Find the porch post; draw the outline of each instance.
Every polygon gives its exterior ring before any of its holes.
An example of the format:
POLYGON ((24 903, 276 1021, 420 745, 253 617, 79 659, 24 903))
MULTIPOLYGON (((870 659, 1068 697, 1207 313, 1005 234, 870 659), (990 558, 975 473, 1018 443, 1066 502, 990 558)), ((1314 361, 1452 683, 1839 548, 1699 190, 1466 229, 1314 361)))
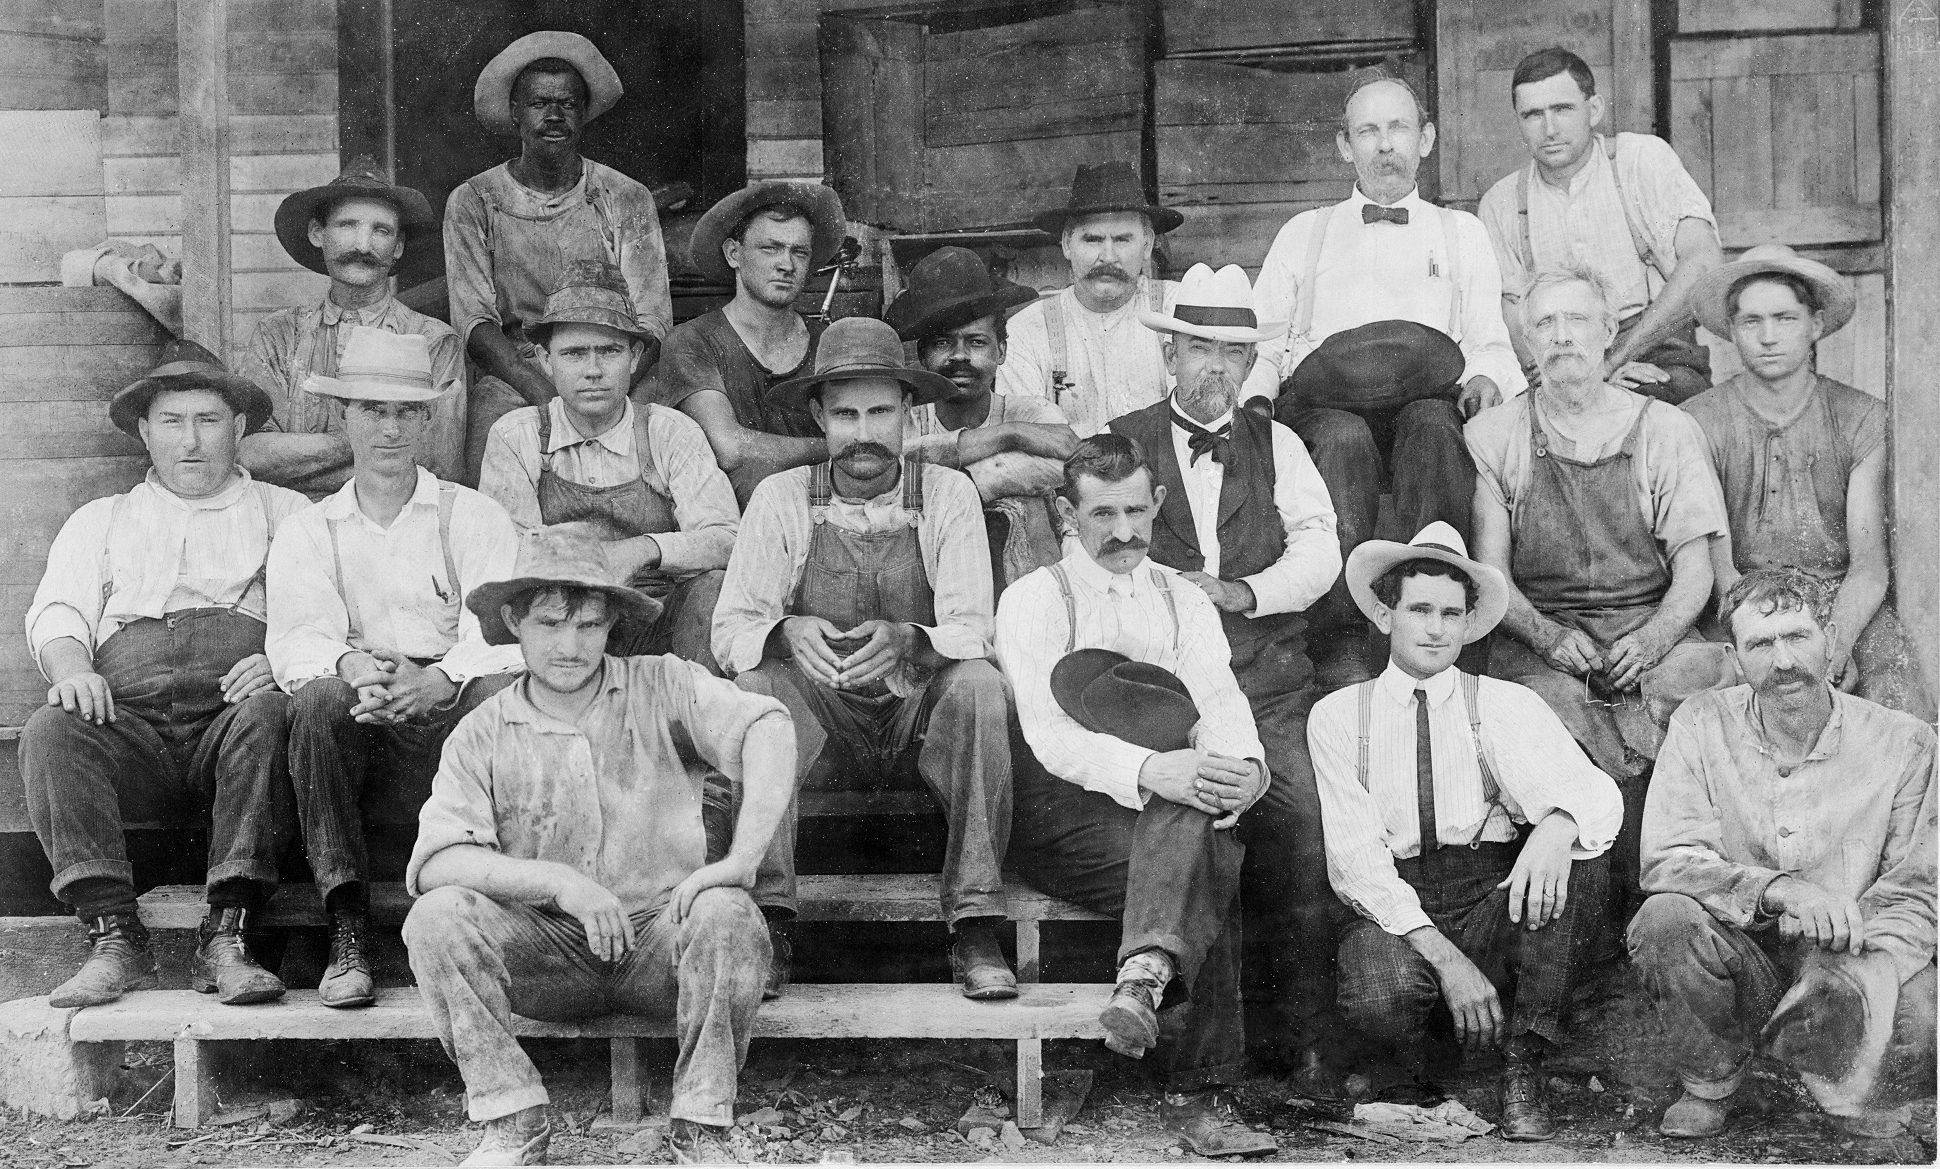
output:
POLYGON ((183 333, 186 338, 203 345, 227 363, 230 359, 232 298, 229 103, 227 86, 228 0, 177 0, 179 83, 178 129, 181 166, 183 293, 183 333))

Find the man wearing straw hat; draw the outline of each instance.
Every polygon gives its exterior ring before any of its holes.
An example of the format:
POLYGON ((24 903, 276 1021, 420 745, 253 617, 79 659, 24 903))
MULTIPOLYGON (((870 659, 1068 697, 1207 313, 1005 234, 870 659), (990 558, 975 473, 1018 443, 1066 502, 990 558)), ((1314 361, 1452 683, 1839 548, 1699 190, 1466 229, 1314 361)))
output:
MULTIPOLYGON (((1732 533, 1713 544, 1714 594, 1722 599, 1741 574, 1756 568, 1796 566, 1834 586, 1831 675, 1840 688, 1932 723, 1936 711, 1909 639, 1887 594, 1890 582, 1886 462, 1887 411, 1880 399, 1814 372, 1815 344, 1848 324, 1857 303, 1850 281, 1824 264, 1798 256, 1785 245, 1759 245, 1698 281, 1692 303, 1705 328, 1736 343, 1743 372, 1683 403, 1703 430, 1723 489, 1732 533)), ((1713 637, 1728 638, 1728 630, 1714 629, 1713 637)))
POLYGON ((207 914, 191 966, 191 985, 233 1004, 280 998, 284 985, 249 956, 242 929, 276 887, 280 857, 295 828, 286 775, 287 699, 276 689, 264 653, 264 571, 273 533, 305 503, 295 492, 254 480, 234 459, 238 441, 270 418, 271 400, 255 383, 227 372, 201 345, 172 342, 151 374, 116 393, 107 410, 116 428, 143 442, 153 466, 129 492, 88 503, 70 516, 54 540, 25 622, 27 645, 52 687, 21 733, 19 759, 30 818, 53 871, 52 892, 87 925, 91 954, 81 970, 51 994, 51 1006, 78 1007, 111 1002, 125 991, 157 987, 157 967, 140 920, 123 825, 187 803, 208 812, 207 914))
POLYGON ((278 684, 292 696, 290 770, 310 865, 331 922, 330 960, 318 990, 329 1007, 369 1006, 374 992, 365 946, 368 873, 359 809, 365 791, 384 782, 415 796, 434 770, 443 739, 467 712, 511 681, 521 662, 515 649, 487 644, 460 598, 477 583, 510 577, 520 536, 501 506, 475 491, 439 480, 416 462, 430 428, 433 403, 452 387, 435 383, 424 338, 354 326, 335 379, 311 375, 304 390, 338 401, 339 427, 352 448, 356 474, 341 490, 290 518, 270 550, 268 656, 278 684))
POLYGON ((413 283, 438 276, 443 264, 437 217, 421 192, 392 184, 370 158, 355 159, 333 182, 292 194, 279 205, 275 218, 276 234, 286 253, 306 268, 330 275, 329 289, 320 303, 277 310, 257 324, 240 372, 269 392, 275 410, 268 426, 242 440, 238 459, 259 477, 319 498, 341 487, 352 473, 352 457, 330 402, 300 390, 308 375, 335 376, 351 328, 359 325, 421 335, 429 341, 435 380, 458 387, 438 401, 421 458, 434 475, 455 481, 463 472, 466 395, 463 389, 463 346, 449 325, 404 306, 393 294, 392 277, 413 283))
POLYGON ((636 379, 652 367, 673 321, 665 249, 653 195, 642 183, 578 153, 584 125, 609 112, 624 92, 618 74, 590 40, 575 33, 542 30, 517 39, 491 60, 477 78, 473 98, 475 116, 487 129, 520 139, 520 155, 469 179, 451 191, 446 210, 445 247, 450 319, 481 375, 472 382, 466 450, 467 483, 476 481, 491 428, 502 414, 522 405, 544 405, 555 393, 524 325, 541 317, 547 299, 578 261, 602 259, 620 269, 638 321, 649 339, 636 379))
POLYGON ((730 1164, 727 1132, 770 957, 767 930, 747 890, 793 795, 795 744, 789 715, 775 699, 752 694, 673 656, 616 656, 603 651, 618 626, 653 626, 660 605, 633 587, 595 533, 577 524, 531 532, 510 578, 475 586, 465 602, 488 644, 514 645, 526 668, 521 681, 477 708, 450 736, 426 804, 405 881, 416 900, 403 930, 420 993, 465 1081, 469 1119, 486 1124, 485 1137, 466 1165, 543 1164, 550 1135, 546 1088, 510 1027, 514 1016, 575 1021, 612 1012, 673 1016, 679 1053, 672 1085, 670 1145, 679 1163, 730 1164), (712 856, 703 822, 704 782, 724 775, 742 793, 730 843, 712 856))
MULTIPOLYGON (((949 832, 939 894, 961 991, 973 1000, 1016 997, 1016 983, 994 934, 1007 915, 1001 867, 1011 822, 1009 692, 990 656, 992 589, 988 548, 978 495, 967 475, 903 455, 907 412, 951 393, 948 379, 902 365, 902 345, 888 324, 860 316, 835 321, 821 339, 813 372, 772 390, 786 408, 807 408, 827 434, 830 462, 776 473, 761 483, 747 508, 716 611, 713 642, 717 660, 745 688, 779 698, 793 715, 800 744, 798 783, 873 787, 917 773, 943 805, 949 832)), ((784 821, 754 893, 773 919, 792 918, 795 908, 792 821, 784 821)), ((778 993, 787 973, 785 940, 778 950, 772 990, 778 993)))
POLYGON ((597 261, 576 268, 568 283, 549 298, 545 314, 526 329, 540 349, 559 396, 544 406, 516 409, 494 425, 481 473, 479 491, 500 503, 523 530, 578 520, 592 524, 630 581, 664 605, 660 620, 610 644, 616 654, 671 652, 719 674, 709 644, 713 612, 739 522, 739 507, 700 427, 677 409, 629 401, 632 378, 650 340, 636 320, 617 270, 597 261))
POLYGON ((1508 587, 1498 570, 1470 558, 1453 527, 1436 522, 1406 544, 1370 540, 1351 554, 1345 572, 1356 603, 1390 639, 1390 663, 1376 679, 1327 696, 1311 712, 1309 736, 1325 821, 1327 859, 1334 889, 1359 914, 1340 942, 1341 1006, 1361 1033, 1393 1046, 1404 1067, 1419 1074, 1427 1062, 1430 1013, 1442 1001, 1465 1048, 1501 1050, 1501 1129, 1507 1140, 1546 1140, 1557 1132, 1547 1108, 1545 1058, 1565 1043, 1574 982, 1603 905, 1609 849, 1623 818, 1615 783, 1592 765, 1539 695, 1513 683, 1475 677, 1454 667, 1459 651, 1499 623, 1509 603, 1508 587), (1513 1008, 1505 1012, 1502 998, 1513 989, 1513 1008))

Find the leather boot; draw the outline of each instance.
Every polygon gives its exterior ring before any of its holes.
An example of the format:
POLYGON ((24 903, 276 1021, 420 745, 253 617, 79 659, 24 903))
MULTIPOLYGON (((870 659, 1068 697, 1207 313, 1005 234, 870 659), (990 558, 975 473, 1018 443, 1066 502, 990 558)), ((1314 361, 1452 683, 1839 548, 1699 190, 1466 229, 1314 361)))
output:
POLYGON ((284 983, 259 965, 248 951, 243 932, 247 923, 248 911, 234 907, 218 909, 211 907, 199 932, 199 945, 191 961, 190 982, 193 989, 202 993, 216 993, 223 1004, 236 1005, 274 1001, 285 993, 284 983))
POLYGON ((714 1165, 733 1165, 738 1163, 728 1144, 729 1128, 707 1125, 684 1119, 673 1119, 668 1134, 668 1144, 677 1164, 714 1165))
POLYGON ((366 913, 358 911, 333 914, 329 960, 319 985, 319 1000, 326 1006, 334 1008, 357 1008, 373 1005, 375 996, 374 982, 365 952, 366 913))
POLYGON ((1203 1157, 1250 1156, 1269 1154, 1277 1151, 1277 1142, 1268 1134, 1252 1128, 1239 1116, 1233 1091, 1226 1088, 1209 1088, 1188 1094, 1163 1093, 1161 1107, 1161 1122, 1165 1133, 1180 1139, 1196 1154, 1203 1157))
POLYGON ((545 1105, 537 1105, 486 1122, 484 1136, 478 1147, 462 1162, 461 1166, 511 1166, 542 1165, 547 1163, 546 1155, 552 1130, 545 1105))
POLYGON ((1547 1106, 1547 1085, 1542 1041, 1531 1035, 1514 1038, 1504 1045, 1504 1069, 1500 1078, 1501 1136, 1510 1141, 1545 1141, 1556 1136, 1556 1126, 1547 1106))
POLYGON ((772 953, 771 962, 762 995, 763 1001, 772 1001, 780 998, 792 980, 792 946, 787 935, 777 928, 777 922, 770 920, 768 924, 772 953))
POLYGON ((158 968, 149 948, 149 934, 138 917, 131 914, 111 914, 87 922, 90 953, 79 971, 50 994, 49 1005, 58 1008, 85 1007, 113 1002, 127 991, 153 989, 159 986, 158 968))
POLYGON ((1158 1040, 1157 1010, 1172 972, 1169 959, 1155 952, 1144 952, 1130 956, 1120 968, 1114 992, 1100 1015, 1100 1024, 1106 1032, 1106 1047, 1119 1054, 1140 1059, 1158 1040))
POLYGON ((1317 1045, 1301 1045, 1290 1052, 1288 1086, 1292 1093, 1307 1099, 1325 1102, 1337 1102, 1349 1099, 1344 1074, 1331 1065, 1317 1045))
POLYGON ((1016 977, 1007 964, 991 923, 999 919, 967 919, 959 925, 951 951, 952 965, 963 997, 974 1000, 992 1000, 1017 998, 1019 991, 1016 977))

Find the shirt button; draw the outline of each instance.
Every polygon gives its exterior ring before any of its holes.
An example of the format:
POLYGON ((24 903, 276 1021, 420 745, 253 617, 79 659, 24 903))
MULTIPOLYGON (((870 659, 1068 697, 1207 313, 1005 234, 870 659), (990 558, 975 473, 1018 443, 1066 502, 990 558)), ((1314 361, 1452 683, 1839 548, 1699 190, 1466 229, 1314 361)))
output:
POLYGON ((1791 836, 1794 830, 1788 827, 1780 827, 1778 830, 1778 835, 1782 838, 1791 836))
POLYGON ((1789 767, 1782 767, 1778 769, 1778 774, 1782 777, 1789 777, 1793 769, 1789 767))

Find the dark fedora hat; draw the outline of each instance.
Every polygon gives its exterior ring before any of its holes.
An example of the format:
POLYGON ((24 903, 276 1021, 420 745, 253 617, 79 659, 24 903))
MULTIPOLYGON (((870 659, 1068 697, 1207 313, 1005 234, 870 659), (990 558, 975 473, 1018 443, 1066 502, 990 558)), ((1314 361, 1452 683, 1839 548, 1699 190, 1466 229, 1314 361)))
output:
POLYGON ((163 346, 160 362, 147 375, 116 393, 109 405, 109 419, 120 431, 139 438, 138 422, 145 417, 154 398, 162 392, 207 390, 220 394, 236 412, 247 417, 249 433, 263 428, 273 412, 269 395, 249 379, 232 373, 207 349, 192 341, 175 339, 163 346))
POLYGON ((436 234, 440 220, 424 195, 415 189, 394 185, 372 157, 357 157, 330 183, 293 193, 280 202, 274 217, 276 236, 286 252, 301 265, 315 272, 328 273, 321 249, 308 240, 308 226, 330 205, 347 198, 373 199, 388 203, 397 209, 400 229, 408 245, 399 269, 409 269, 409 275, 400 275, 401 288, 438 276, 443 270, 443 245, 430 237, 436 234))
POLYGON ((1117 212, 1137 212, 1147 216, 1157 234, 1164 234, 1180 226, 1184 218, 1180 212, 1153 203, 1146 198, 1139 178, 1129 162, 1113 161, 1092 166, 1079 165, 1076 169, 1068 201, 1064 206, 1040 213, 1032 220, 1039 229, 1053 236, 1061 236, 1068 221, 1074 217, 1117 212))
POLYGON ((1287 381, 1288 396, 1304 405, 1351 409, 1380 409, 1400 406, 1416 400, 1455 396, 1466 360, 1458 344, 1439 330, 1412 321, 1390 320, 1375 322, 1329 336, 1301 362, 1287 381))
POLYGON ((1108 734, 1154 752, 1165 752, 1190 747, 1190 733, 1201 717, 1187 687, 1176 675, 1156 665, 1135 661, 1115 651, 1093 648, 1074 651, 1056 662, 1050 678, 1052 693, 1060 708, 1088 730, 1108 734))
POLYGON ((1039 294, 1033 289, 993 276, 982 258, 966 248, 947 246, 930 253, 912 268, 908 286, 890 305, 883 318, 904 341, 917 340, 985 317, 1004 313, 1035 300, 1039 294))
POLYGON ((809 393, 817 386, 831 382, 869 378, 892 379, 904 384, 912 405, 927 405, 956 391, 953 383, 938 374, 904 365, 901 341, 889 324, 869 317, 845 317, 831 324, 817 343, 813 372, 775 385, 768 392, 769 400, 782 408, 802 408, 809 393))
POLYGON ((749 215, 764 208, 785 205, 800 209, 808 218, 812 226, 811 262, 816 268, 828 262, 841 247, 845 229, 844 210, 834 189, 820 184, 768 180, 751 185, 720 200, 696 221, 689 242, 689 261, 696 270, 711 281, 733 284, 736 276, 722 254, 722 244, 749 215))

